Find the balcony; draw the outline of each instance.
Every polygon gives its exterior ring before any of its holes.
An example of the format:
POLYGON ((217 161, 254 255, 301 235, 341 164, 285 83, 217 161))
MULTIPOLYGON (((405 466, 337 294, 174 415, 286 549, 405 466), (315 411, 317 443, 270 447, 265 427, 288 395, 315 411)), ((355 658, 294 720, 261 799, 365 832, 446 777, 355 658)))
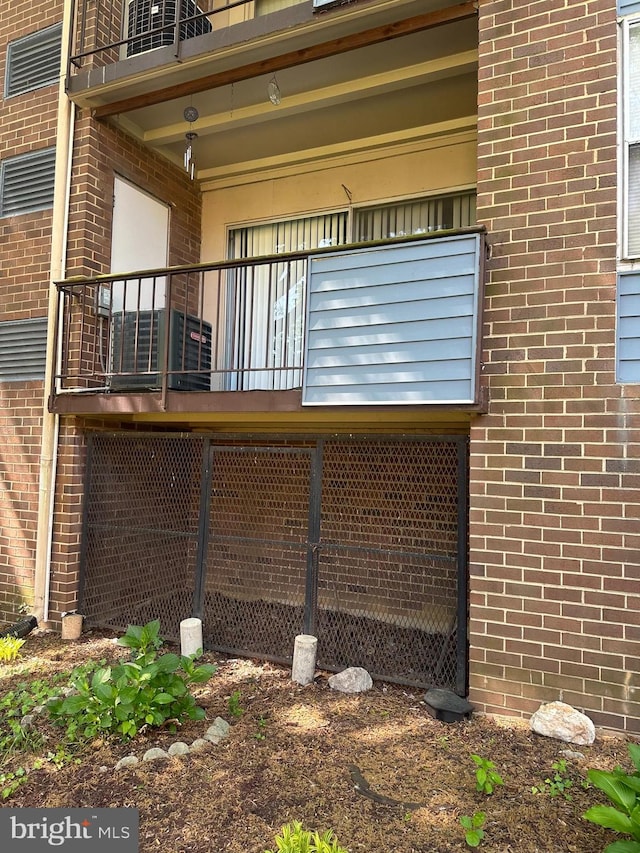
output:
POLYGON ((419 137, 476 129, 477 12, 471 0, 355 0, 315 9, 311 0, 219 0, 196 4, 191 0, 180 2, 179 23, 174 23, 176 0, 109 0, 78 0, 66 88, 71 99, 97 119, 109 121, 179 167, 182 163, 186 131, 198 132, 197 177, 202 182, 263 169, 266 164, 296 163, 361 146, 372 139, 375 145, 395 144, 419 137), (173 13, 158 19, 131 25, 137 9, 168 9, 171 2, 173 13), (183 118, 186 104, 196 106, 200 116, 191 129, 183 118), (282 99, 276 106, 268 98, 269 84, 275 77, 282 99))
POLYGON ((59 361, 51 397, 51 409, 59 413, 116 415, 128 412, 196 412, 297 411, 354 407, 441 407, 471 411, 479 405, 478 380, 485 236, 481 227, 303 252, 58 282, 59 301, 57 331, 59 361))

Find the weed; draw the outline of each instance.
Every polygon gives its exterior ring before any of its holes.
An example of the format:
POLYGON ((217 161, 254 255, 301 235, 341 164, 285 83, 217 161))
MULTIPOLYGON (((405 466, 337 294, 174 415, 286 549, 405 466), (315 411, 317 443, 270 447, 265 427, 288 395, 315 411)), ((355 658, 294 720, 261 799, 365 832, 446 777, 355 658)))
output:
POLYGON ((4 799, 8 799, 23 783, 27 781, 27 772, 24 767, 20 766, 14 771, 9 771, 0 773, 0 796, 4 799))
POLYGON ((495 770, 495 764, 490 760, 483 758, 476 754, 472 754, 471 757, 477 767, 475 774, 476 778, 476 791, 490 795, 496 786, 500 786, 504 784, 502 778, 495 770))
POLYGON ((583 816, 587 820, 631 838, 617 841, 607 847, 605 853, 640 853, 640 745, 631 743, 628 746, 629 755, 635 768, 634 774, 626 774, 619 765, 611 772, 594 769, 588 771, 588 778, 591 783, 606 794, 613 806, 598 805, 589 809, 583 816))
MULTIPOLYGON (((301 823, 296 820, 291 823, 282 827, 280 835, 276 836, 276 853, 349 853, 346 849, 340 846, 331 829, 321 835, 317 832, 311 832, 303 829, 301 823)), ((275 853, 269 850, 264 853, 275 853)))
POLYGON ((486 814, 483 812, 475 812, 472 816, 464 815, 460 816, 460 823, 465 831, 465 840, 469 847, 478 847, 484 837, 485 833, 483 828, 486 821, 486 814))
POLYGON ((240 705, 241 694, 239 690, 236 690, 229 696, 227 706, 229 714, 236 719, 242 716, 244 709, 240 705))
POLYGON ((553 774, 545 779, 542 785, 532 787, 531 790, 533 794, 545 793, 552 797, 562 796, 565 800, 570 801, 572 797, 569 791, 573 784, 572 780, 566 775, 567 771, 567 763, 565 759, 560 759, 552 764, 553 774))
POLYGON ((0 638, 0 663, 7 663, 13 661, 18 657, 20 650, 25 643, 25 639, 11 636, 8 636, 0 638))
POLYGON ((266 739, 266 729, 268 721, 265 717, 261 715, 257 722, 258 730, 254 734, 255 739, 262 741, 266 739))

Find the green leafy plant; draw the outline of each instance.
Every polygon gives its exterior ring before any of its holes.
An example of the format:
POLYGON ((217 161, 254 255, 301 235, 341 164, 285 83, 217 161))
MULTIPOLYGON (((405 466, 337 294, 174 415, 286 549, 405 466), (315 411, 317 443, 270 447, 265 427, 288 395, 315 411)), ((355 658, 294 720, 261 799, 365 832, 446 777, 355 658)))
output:
POLYGON ((169 722, 173 728, 186 718, 198 720, 204 718, 205 711, 196 705, 195 699, 188 689, 190 685, 206 681, 214 674, 215 667, 207 664, 196 665, 193 658, 170 653, 157 655, 162 642, 159 635, 160 623, 156 620, 144 626, 129 626, 125 635, 117 642, 131 650, 131 660, 100 668, 91 673, 83 669, 73 671, 70 682, 74 692, 70 696, 49 701, 48 708, 52 719, 67 725, 67 737, 72 739, 78 734, 86 738, 92 738, 99 734, 117 733, 124 739, 132 738, 142 729, 148 726, 157 727, 169 722))
POLYGON ((261 715, 257 723, 259 729, 254 733, 254 737, 258 740, 266 740, 266 735, 267 719, 261 715))
POLYGON ((239 690, 236 690, 229 696, 227 706, 229 714, 236 719, 242 716, 244 709, 240 705, 241 694, 239 690))
POLYGON ((495 787, 503 785, 504 783, 500 775, 496 772, 494 763, 487 759, 483 758, 476 754, 472 754, 471 757, 477 767, 475 774, 476 778, 476 790, 489 795, 493 792, 495 787))
POLYGON ((18 657, 20 650, 25 643, 25 639, 12 636, 0 637, 0 663, 5 663, 13 661, 18 657))
POLYGON ((533 794, 545 793, 552 797, 563 796, 565 800, 570 801, 572 797, 569 791, 573 784, 572 780, 567 775, 567 763, 565 759, 560 759, 552 764, 553 774, 545 779, 541 786, 533 786, 531 790, 533 794))
POLYGON ((627 775, 619 765, 611 772, 591 768, 587 774, 590 782, 607 796, 614 806, 598 805, 591 808, 582 816, 587 820, 631 838, 629 839, 620 839, 607 846, 604 853, 640 853, 640 745, 629 743, 628 748, 630 758, 635 768, 635 772, 627 775))
POLYGON ((8 799, 23 783, 27 781, 27 771, 21 766, 12 771, 0 773, 0 796, 4 799, 8 799))
POLYGON ((466 815, 462 815, 459 819, 462 826, 465 831, 465 840, 469 847, 478 847, 484 837, 485 833, 483 828, 486 821, 486 814, 483 812, 475 812, 472 816, 466 815))
MULTIPOLYGON (((289 824, 282 827, 280 834, 275 839, 277 853, 349 853, 346 849, 340 846, 332 830, 327 831, 321 835, 317 832, 311 832, 303 829, 302 824, 296 820, 289 824)), ((271 849, 264 853, 275 853, 271 849)))

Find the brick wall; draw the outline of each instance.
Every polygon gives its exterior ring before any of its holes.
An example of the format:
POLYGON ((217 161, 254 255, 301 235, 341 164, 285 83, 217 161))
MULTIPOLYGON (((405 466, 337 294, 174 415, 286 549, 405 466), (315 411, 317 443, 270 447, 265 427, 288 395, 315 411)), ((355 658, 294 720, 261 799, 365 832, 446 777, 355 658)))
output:
MULTIPOLYGON (((114 175, 118 174, 171 206, 169 260, 170 265, 200 261, 200 192, 182 170, 144 148, 133 139, 113 127, 93 121, 86 111, 78 111, 72 166, 72 185, 70 203, 67 275, 90 275, 110 270, 111 227, 114 175)), ((84 465, 86 448, 83 422, 64 417, 61 426, 53 543, 51 587, 51 616, 56 621, 60 612, 76 607, 81 538, 84 465)), ((111 423, 108 428, 117 429, 118 423, 111 423)))
MULTIPOLYGON (((15 619, 21 604, 31 607, 33 600, 33 582, 40 460, 41 420, 44 391, 42 382, 0 382, 0 574, 0 624, 15 619)), ((62 2, 40 3, 32 0, 0 1, 0 159, 45 148, 55 144, 56 126, 57 85, 50 85, 29 93, 2 99, 8 42, 59 22, 62 12, 62 2)), ((46 315, 50 264, 51 210, 0 219, 0 322, 39 317, 46 315)))
POLYGON ((529 715, 544 701, 562 699, 587 712, 597 724, 640 731, 640 562, 638 557, 640 502, 640 393, 614 383, 616 185, 616 29, 614 0, 560 3, 486 0, 480 4, 478 219, 487 226, 493 254, 488 264, 484 368, 490 398, 489 413, 474 423, 471 435, 471 653, 471 700, 486 711, 529 715))

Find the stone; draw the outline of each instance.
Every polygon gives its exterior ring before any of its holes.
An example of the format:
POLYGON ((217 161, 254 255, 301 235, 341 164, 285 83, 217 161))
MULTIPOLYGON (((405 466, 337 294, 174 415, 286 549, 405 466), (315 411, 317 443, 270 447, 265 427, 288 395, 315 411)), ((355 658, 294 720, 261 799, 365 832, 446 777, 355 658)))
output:
POLYGON ((115 766, 116 771, 117 770, 137 765, 139 762, 138 758, 134 755, 128 755, 119 760, 115 766))
POLYGON ((302 686, 305 686, 314 680, 317 649, 318 640, 314 635, 301 634, 295 637, 292 670, 292 680, 302 686))
POLYGON ((27 714, 22 717, 20 721, 20 725, 23 730, 28 731, 34 728, 34 719, 35 719, 33 714, 27 714))
POLYGON ((557 701, 542 705, 532 716, 530 720, 530 728, 538 734, 578 745, 591 745, 595 739, 595 726, 589 717, 565 703, 557 701))
POLYGON ((217 744, 223 739, 228 736, 230 729, 229 723, 220 717, 217 717, 212 724, 207 730, 204 736, 205 739, 217 744))
POLYGON ((177 741, 169 746, 168 751, 169 756, 177 756, 184 755, 189 753, 189 746, 184 742, 177 741))
POLYGON ((199 752, 204 751, 210 749, 212 745, 212 741, 205 738, 199 738, 194 740, 190 747, 190 752, 199 752))
POLYGON ((373 682, 370 675, 364 668, 358 667, 350 667, 335 675, 331 676, 328 680, 329 688, 346 693, 355 693, 364 692, 372 688, 373 682))
POLYGON ((142 761, 151 761, 160 759, 164 759, 168 758, 168 754, 163 749, 157 748, 150 748, 144 753, 142 761))
POLYGON ((559 754, 565 758, 572 760, 580 761, 585 759, 585 756, 582 752, 566 749, 564 750, 560 750, 559 754))

